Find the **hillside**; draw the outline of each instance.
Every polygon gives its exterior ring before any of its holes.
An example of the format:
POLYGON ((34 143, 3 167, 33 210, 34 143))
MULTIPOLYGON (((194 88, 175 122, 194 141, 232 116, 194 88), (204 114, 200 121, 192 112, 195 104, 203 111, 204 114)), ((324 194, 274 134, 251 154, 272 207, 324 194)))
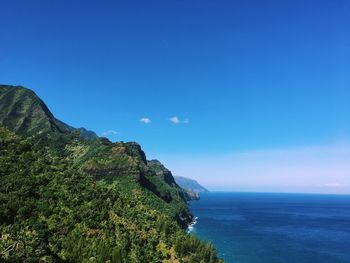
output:
POLYGON ((76 129, 55 118, 46 105, 34 92, 21 86, 0 85, 0 123, 9 129, 19 134, 30 135, 35 135, 55 132, 65 134, 76 132, 85 139, 94 139, 98 137, 94 132, 81 128, 76 129))
POLYGON ((177 176, 174 177, 174 178, 176 182, 180 187, 184 189, 189 190, 197 194, 204 192, 208 192, 208 190, 197 182, 198 181, 189 178, 177 176))
POLYGON ((98 138, 95 134, 84 129, 75 129, 56 119, 45 104, 31 91, 22 87, 0 86, 0 234, 0 261, 11 262, 220 262, 213 247, 209 244, 204 244, 194 237, 186 234, 184 230, 193 219, 187 206, 183 191, 175 182, 170 172, 159 162, 147 161, 145 154, 137 143, 111 142, 105 138, 98 138))

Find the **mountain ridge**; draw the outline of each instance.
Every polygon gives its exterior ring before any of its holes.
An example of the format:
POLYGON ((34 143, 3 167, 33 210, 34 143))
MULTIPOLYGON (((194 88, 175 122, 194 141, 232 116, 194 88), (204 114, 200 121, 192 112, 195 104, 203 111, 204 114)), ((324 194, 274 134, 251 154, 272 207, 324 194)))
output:
POLYGON ((189 189, 190 189, 194 191, 195 192, 199 193, 204 192, 208 192, 209 190, 204 187, 197 182, 196 180, 186 177, 178 176, 174 176, 175 180, 179 186, 180 185, 182 188, 189 189))
POLYGON ((20 86, 1 85, 0 91, 0 181, 0 260, 7 262, 101 262, 185 262, 203 262, 216 263, 220 262, 212 245, 202 243, 196 238, 186 234, 184 230, 194 219, 189 210, 183 190, 177 185, 170 171, 158 161, 147 161, 146 155, 139 144, 134 142, 112 142, 102 137, 87 138, 81 134, 81 130, 69 126, 55 118, 43 101, 33 92, 20 86))
POLYGON ((83 139, 96 139, 97 135, 93 132, 89 131, 84 128, 75 128, 55 118, 54 116, 45 103, 39 98, 35 92, 22 86, 0 85, 0 101, 2 102, 0 105, 0 121, 4 126, 17 133, 29 135, 37 135, 41 133, 47 133, 54 132, 63 133, 78 132, 83 139))
POLYGON ((199 200, 200 198, 200 193, 207 192, 209 191, 195 180, 190 178, 179 176, 174 176, 174 178, 176 182, 184 191, 189 201, 194 200, 199 200))

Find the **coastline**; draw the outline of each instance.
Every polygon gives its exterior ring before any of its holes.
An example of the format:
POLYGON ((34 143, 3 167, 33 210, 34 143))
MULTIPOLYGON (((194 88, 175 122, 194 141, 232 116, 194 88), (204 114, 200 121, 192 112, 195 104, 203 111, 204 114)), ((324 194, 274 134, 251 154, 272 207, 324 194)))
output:
POLYGON ((193 221, 188 225, 186 232, 189 234, 192 232, 194 227, 197 223, 198 217, 194 217, 193 221))

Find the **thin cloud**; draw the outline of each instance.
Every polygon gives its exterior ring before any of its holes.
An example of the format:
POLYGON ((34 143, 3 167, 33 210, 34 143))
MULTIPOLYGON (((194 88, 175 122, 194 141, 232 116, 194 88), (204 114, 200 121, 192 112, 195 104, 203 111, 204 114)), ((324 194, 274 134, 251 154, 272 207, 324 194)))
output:
POLYGON ((174 124, 179 124, 183 123, 184 124, 188 124, 189 122, 189 120, 188 119, 182 120, 184 121, 180 120, 180 118, 176 116, 173 117, 172 116, 169 120, 174 124))
POLYGON ((139 120, 139 121, 145 124, 147 124, 151 123, 151 119, 144 117, 139 120))
POLYGON ((113 130, 109 130, 102 132, 102 136, 114 135, 118 135, 119 133, 117 131, 113 130))
POLYGON ((172 123, 176 124, 179 124, 180 123, 180 119, 176 116, 173 117, 169 119, 172 123))

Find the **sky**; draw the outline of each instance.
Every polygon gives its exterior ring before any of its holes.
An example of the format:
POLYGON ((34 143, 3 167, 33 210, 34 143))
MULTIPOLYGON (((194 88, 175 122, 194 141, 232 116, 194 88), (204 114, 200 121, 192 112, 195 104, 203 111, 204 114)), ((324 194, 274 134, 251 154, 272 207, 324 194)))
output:
POLYGON ((138 141, 149 158, 159 159, 176 175, 194 178, 211 190, 350 193, 350 2, 346 0, 244 0, 226 1, 220 0, 98 1, 74 0, 32 1, 4 0, 0 4, 0 83, 24 86, 33 90, 44 100, 56 117, 75 127, 85 127, 114 141, 138 141))

